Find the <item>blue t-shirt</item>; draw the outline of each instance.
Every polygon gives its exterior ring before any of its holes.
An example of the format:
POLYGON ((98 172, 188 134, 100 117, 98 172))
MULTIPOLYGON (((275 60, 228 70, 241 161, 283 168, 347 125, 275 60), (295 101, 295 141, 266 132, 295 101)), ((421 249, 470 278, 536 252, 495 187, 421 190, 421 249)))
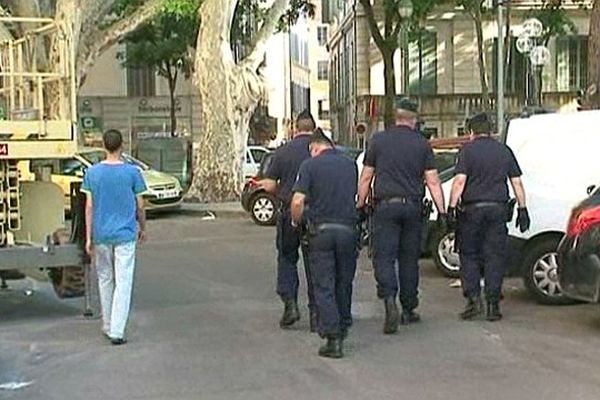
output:
POLYGON ((126 163, 116 164, 99 163, 89 168, 85 174, 82 189, 92 198, 93 210, 92 239, 94 244, 108 244, 113 245, 131 242, 137 240, 137 202, 136 197, 146 191, 146 184, 138 167, 126 163))

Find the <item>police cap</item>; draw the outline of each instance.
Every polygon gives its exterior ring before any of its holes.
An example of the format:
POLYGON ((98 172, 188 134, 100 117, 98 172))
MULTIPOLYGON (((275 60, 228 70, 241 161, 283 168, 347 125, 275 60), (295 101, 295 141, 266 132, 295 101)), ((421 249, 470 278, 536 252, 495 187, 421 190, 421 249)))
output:
POLYGON ((397 110, 403 110, 418 114, 418 104, 407 97, 401 97, 396 99, 395 105, 397 110))
POLYGON ((489 134, 493 131, 492 123, 487 113, 480 113, 467 120, 466 127, 468 131, 472 131, 476 134, 489 134))

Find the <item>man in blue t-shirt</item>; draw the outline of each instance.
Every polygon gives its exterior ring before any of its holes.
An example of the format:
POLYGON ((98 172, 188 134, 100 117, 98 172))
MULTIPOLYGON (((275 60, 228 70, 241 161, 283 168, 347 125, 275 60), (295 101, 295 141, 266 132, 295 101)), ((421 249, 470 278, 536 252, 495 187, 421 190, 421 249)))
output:
POLYGON ((112 344, 119 345, 126 343, 124 335, 130 307, 135 265, 136 241, 145 241, 145 214, 142 195, 147 189, 139 167, 124 162, 121 156, 123 142, 121 132, 109 129, 103 136, 104 146, 107 152, 106 160, 89 168, 85 174, 82 190, 87 194, 86 211, 86 251, 94 257, 98 278, 103 320, 103 332, 110 339, 112 344))

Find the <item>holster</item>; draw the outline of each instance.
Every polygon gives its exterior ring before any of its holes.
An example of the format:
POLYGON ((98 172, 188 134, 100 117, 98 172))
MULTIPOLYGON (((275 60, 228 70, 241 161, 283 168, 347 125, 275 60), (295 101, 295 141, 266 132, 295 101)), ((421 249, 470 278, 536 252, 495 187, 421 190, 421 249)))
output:
POLYGON ((512 198, 508 201, 507 206, 507 217, 506 222, 511 222, 513 219, 515 211, 515 208, 517 201, 515 198, 512 198))
POLYGON ((433 212, 433 201, 428 199, 424 199, 423 202, 422 212, 422 216, 424 221, 428 221, 430 217, 433 212))

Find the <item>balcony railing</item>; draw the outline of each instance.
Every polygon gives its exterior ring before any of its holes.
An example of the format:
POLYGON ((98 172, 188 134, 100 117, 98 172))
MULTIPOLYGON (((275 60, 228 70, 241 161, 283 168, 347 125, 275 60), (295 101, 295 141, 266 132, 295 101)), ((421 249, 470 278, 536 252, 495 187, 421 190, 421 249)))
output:
MULTIPOLYGON (((440 94, 438 95, 425 95, 418 97, 419 106, 421 115, 425 118, 449 120, 456 119, 460 119, 484 110, 481 94, 440 94)), ((362 96, 358 98, 357 120, 361 121, 378 120, 382 119, 384 106, 383 102, 384 100, 383 96, 362 96)), ((560 109, 560 108, 575 102, 577 98, 577 94, 568 92, 551 92, 543 94, 543 107, 551 111, 560 109)), ((523 111, 524 105, 523 99, 518 96, 508 94, 505 98, 505 110, 508 115, 518 115, 523 111)), ((495 109, 495 99, 492 94, 491 105, 491 109, 495 109)))

